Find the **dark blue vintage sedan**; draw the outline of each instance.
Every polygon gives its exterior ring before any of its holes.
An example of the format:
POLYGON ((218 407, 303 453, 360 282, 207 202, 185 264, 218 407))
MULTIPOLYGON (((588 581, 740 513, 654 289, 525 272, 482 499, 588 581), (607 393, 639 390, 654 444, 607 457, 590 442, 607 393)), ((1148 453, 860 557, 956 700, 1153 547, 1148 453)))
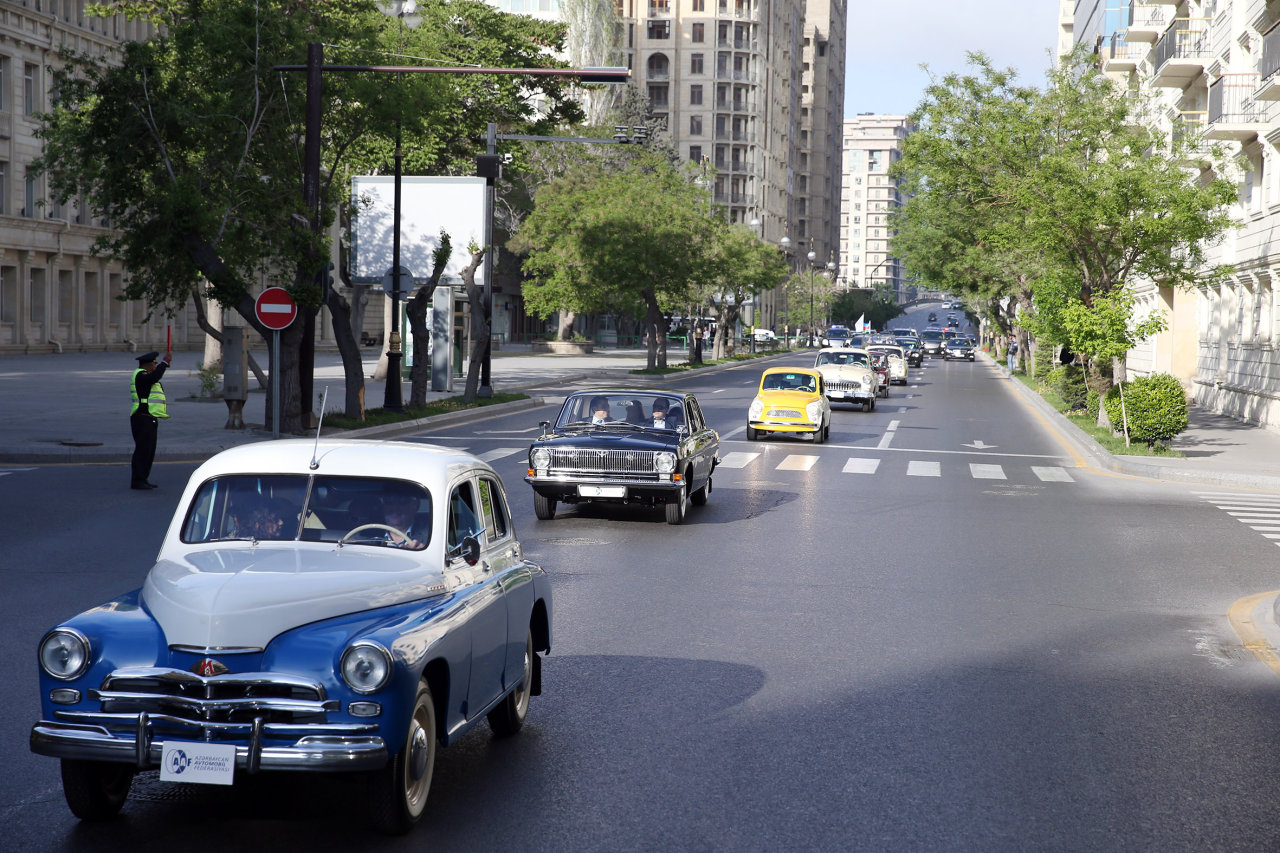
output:
POLYGON ((599 389, 576 392, 566 399, 554 424, 543 421, 541 434, 529 448, 526 481, 533 487, 535 515, 542 520, 554 519, 557 503, 610 502, 664 506, 668 524, 682 524, 689 504, 704 505, 712 490, 712 476, 718 461, 719 435, 707 426, 695 396, 684 392, 628 389, 599 389))
POLYGON ((424 810, 437 750, 485 719, 497 735, 515 734, 524 724, 532 695, 540 694, 540 652, 550 652, 551 590, 543 569, 523 559, 499 475, 475 456, 443 448, 392 442, 287 440, 244 446, 215 455, 192 475, 157 557, 142 586, 57 625, 39 643, 42 716, 29 735, 33 752, 60 758, 65 798, 74 814, 87 821, 111 818, 123 807, 136 772, 158 769, 161 781, 232 785, 244 774, 283 772, 359 772, 367 775, 367 815, 385 833, 407 832, 424 810))

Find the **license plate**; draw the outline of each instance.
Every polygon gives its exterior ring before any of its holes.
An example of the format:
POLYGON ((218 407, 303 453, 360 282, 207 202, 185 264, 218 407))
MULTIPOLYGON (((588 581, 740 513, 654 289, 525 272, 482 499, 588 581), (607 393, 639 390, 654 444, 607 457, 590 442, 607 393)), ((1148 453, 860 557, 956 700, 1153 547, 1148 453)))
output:
POLYGON ((234 745, 179 741, 168 741, 163 744, 162 753, 160 779, 164 781, 204 784, 232 785, 235 766, 236 749, 234 745))
POLYGON ((840 391, 835 391, 830 395, 834 398, 846 398, 852 395, 850 392, 840 391))
POLYGON ((626 497, 626 486, 608 486, 578 485, 579 496, 588 497, 617 498, 622 498, 626 497))

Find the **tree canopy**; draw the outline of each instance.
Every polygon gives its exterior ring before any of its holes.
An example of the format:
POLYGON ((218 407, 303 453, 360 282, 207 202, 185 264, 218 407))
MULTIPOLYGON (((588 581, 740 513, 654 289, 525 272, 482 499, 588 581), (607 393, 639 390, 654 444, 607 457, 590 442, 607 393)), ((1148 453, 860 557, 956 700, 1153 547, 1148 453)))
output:
POLYGON ((924 286, 972 295, 974 303, 991 305, 997 325, 1008 332, 1017 308, 1040 338, 1098 358, 1116 350, 1099 336, 1110 329, 1110 343, 1126 349, 1160 326, 1158 322, 1133 322, 1131 289, 1138 280, 1153 280, 1164 286, 1185 286, 1216 273, 1206 268, 1205 251, 1232 223, 1226 206, 1234 199, 1234 184, 1224 177, 1233 167, 1220 153, 1189 133, 1167 138, 1138 120, 1138 102, 1099 70, 1089 51, 1079 48, 1050 72, 1045 91, 1017 85, 1012 71, 995 69, 983 54, 970 54, 971 74, 949 74, 929 86, 894 172, 903 179, 908 201, 894 219, 893 251, 924 286))

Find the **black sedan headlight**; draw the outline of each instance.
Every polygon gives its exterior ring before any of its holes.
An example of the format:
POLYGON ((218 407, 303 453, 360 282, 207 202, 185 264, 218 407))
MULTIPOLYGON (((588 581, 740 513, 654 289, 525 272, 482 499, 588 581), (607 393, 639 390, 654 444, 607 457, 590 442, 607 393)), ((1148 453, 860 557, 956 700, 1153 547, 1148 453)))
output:
POLYGON ((45 635, 39 646, 39 661, 43 670, 54 678, 66 681, 74 680, 84 674, 90 663, 90 645, 86 637, 79 632, 68 628, 58 628, 45 635))

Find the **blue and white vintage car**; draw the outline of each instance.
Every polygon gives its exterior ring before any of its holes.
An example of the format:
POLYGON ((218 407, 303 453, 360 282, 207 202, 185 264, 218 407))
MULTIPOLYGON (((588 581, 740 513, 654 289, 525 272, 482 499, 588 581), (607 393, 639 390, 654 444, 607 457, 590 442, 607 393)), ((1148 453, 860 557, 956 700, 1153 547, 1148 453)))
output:
POLYGON ((522 558, 500 477, 473 455, 444 448, 393 442, 284 440, 244 446, 215 455, 193 474, 143 586, 61 623, 39 645, 42 717, 29 736, 32 751, 61 759, 64 794, 73 812, 82 819, 107 819, 122 809, 135 772, 158 768, 161 780, 231 785, 243 774, 278 772, 364 772, 368 813, 375 827, 388 834, 408 831, 424 810, 437 751, 485 718, 496 735, 514 734, 525 722, 531 696, 540 694, 540 652, 550 652, 551 592, 545 571, 522 558))

